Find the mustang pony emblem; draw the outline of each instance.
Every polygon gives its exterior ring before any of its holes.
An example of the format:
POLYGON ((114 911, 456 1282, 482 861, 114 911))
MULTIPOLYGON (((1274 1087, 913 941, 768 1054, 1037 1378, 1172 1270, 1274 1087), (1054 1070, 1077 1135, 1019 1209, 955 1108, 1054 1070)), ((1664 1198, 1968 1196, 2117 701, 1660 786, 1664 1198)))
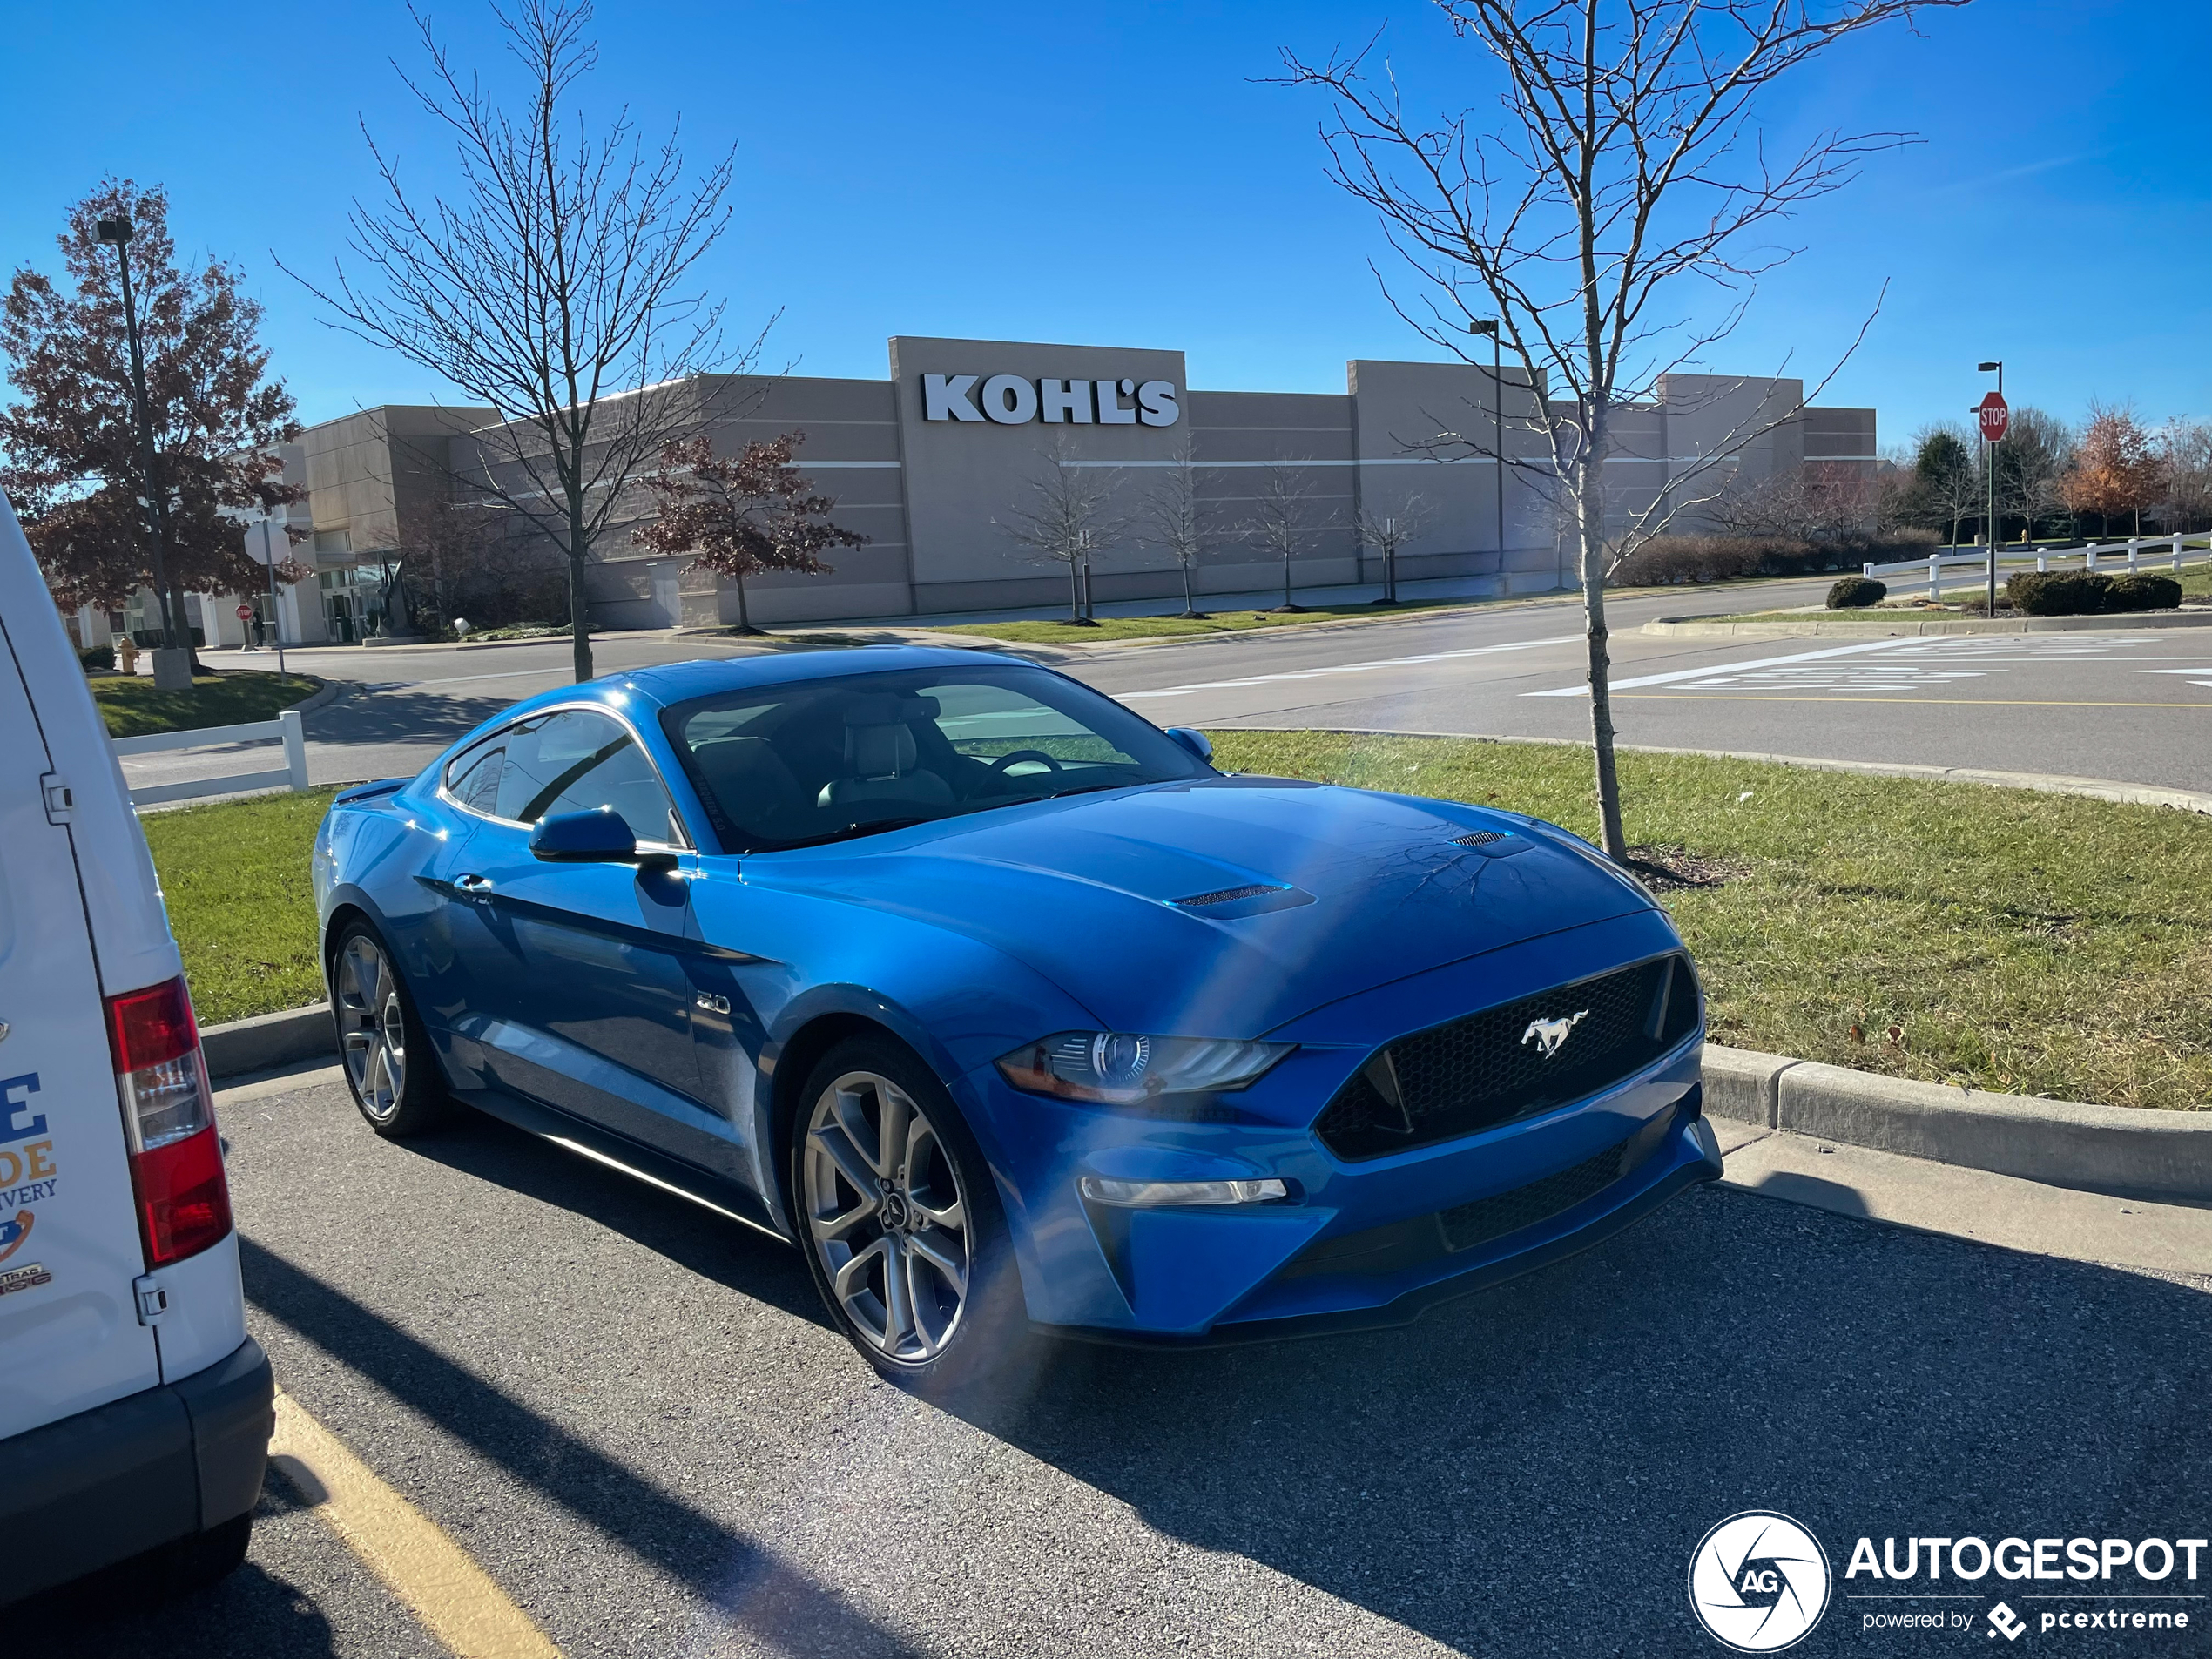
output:
POLYGON ((1521 1042, 1524 1047, 1533 1039, 1536 1042, 1542 1057, 1550 1058, 1563 1046, 1575 1025, 1588 1016, 1588 1009, 1584 1009, 1568 1016, 1532 1021, 1524 1031, 1521 1042))

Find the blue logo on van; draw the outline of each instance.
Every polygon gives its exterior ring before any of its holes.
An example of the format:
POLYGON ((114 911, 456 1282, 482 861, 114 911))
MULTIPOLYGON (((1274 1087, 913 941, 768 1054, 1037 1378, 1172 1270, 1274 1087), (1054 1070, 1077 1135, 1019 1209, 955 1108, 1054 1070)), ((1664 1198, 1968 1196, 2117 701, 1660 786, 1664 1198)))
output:
POLYGON ((29 1074, 0 1081, 0 1142, 20 1140, 46 1132, 47 1122, 43 1113, 32 1115, 28 1096, 41 1090, 37 1074, 29 1074), (30 1119, 26 1124, 18 1121, 28 1114, 30 1119), (17 1099, 19 1089, 24 1098, 17 1099))

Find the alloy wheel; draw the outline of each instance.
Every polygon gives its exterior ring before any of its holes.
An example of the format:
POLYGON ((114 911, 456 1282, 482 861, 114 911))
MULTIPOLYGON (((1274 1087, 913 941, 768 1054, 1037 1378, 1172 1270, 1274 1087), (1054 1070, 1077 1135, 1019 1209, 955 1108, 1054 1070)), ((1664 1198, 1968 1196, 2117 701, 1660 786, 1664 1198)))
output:
POLYGON ((934 1359, 953 1339, 968 1297, 972 1264, 970 1214, 959 1170, 925 1110, 898 1084, 873 1072, 854 1071, 836 1078, 817 1100, 806 1128, 801 1170, 808 1240, 839 1305, 867 1345, 893 1361, 916 1366, 934 1359))
POLYGON ((379 1121, 391 1116, 405 1096, 407 1056, 406 1025, 397 978, 382 948, 367 934, 356 934, 345 943, 335 975, 336 1008, 345 1064, 353 1089, 365 1110, 379 1121))

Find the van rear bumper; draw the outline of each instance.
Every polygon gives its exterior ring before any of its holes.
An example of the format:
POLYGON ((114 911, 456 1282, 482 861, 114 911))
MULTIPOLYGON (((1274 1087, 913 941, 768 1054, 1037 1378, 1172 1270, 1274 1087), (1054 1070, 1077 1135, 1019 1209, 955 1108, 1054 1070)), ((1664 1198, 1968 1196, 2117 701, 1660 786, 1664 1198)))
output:
POLYGON ((253 1508, 260 1494, 273 1426, 273 1378, 266 1352, 251 1337, 226 1359, 175 1383, 156 1387, 0 1441, 0 1534, 17 1541, 0 1557, 0 1605, 233 1520, 253 1508))

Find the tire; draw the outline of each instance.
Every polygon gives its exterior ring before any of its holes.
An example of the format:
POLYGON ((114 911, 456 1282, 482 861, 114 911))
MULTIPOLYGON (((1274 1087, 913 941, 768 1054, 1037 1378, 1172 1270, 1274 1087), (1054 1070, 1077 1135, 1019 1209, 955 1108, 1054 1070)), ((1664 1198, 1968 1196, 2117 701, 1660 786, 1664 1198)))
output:
POLYGON ((330 978, 334 1021, 337 1028, 340 1056, 356 1107, 377 1134, 393 1139, 405 1139, 435 1128, 449 1107, 436 1059, 414 1003, 388 947, 372 925, 358 917, 345 927, 333 957, 330 978))
POLYGON ((253 1516, 251 1510, 227 1521, 179 1540, 154 1552, 156 1558, 147 1576, 147 1588, 158 1601, 185 1595, 208 1587, 233 1572, 243 1562, 249 1545, 253 1516))
POLYGON ((788 1136, 790 1190, 800 1249, 831 1320, 880 1375, 899 1386, 940 1400, 1007 1392, 1041 1359, 1043 1344, 1030 1327, 1008 1228, 990 1171, 951 1097, 933 1070, 908 1049, 888 1037, 860 1037, 837 1044, 817 1065, 805 1085, 788 1136))

